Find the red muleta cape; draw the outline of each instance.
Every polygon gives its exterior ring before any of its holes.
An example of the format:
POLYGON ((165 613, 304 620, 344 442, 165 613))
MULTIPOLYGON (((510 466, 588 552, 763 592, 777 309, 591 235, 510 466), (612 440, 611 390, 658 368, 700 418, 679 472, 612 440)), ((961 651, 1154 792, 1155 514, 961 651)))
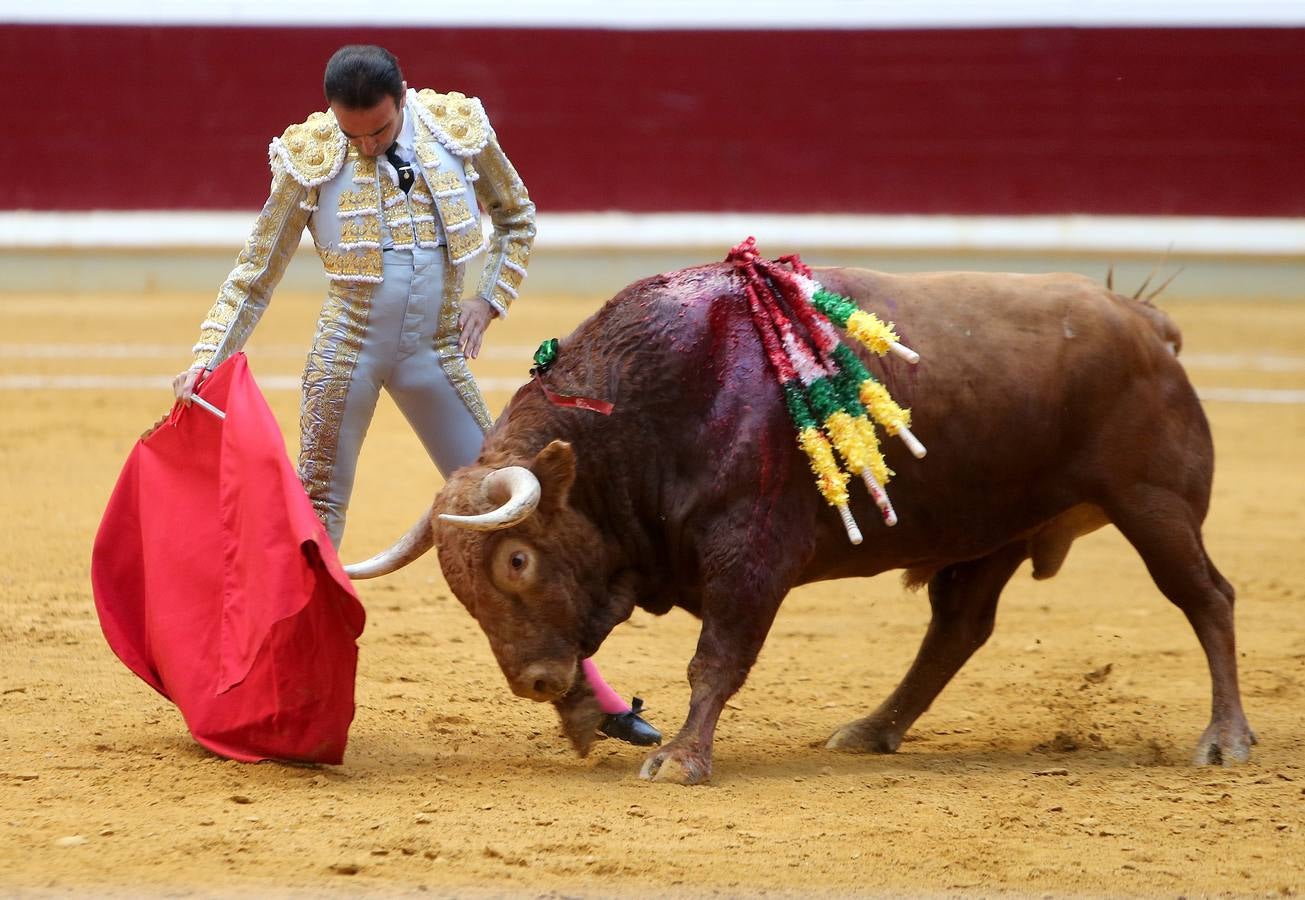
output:
POLYGON ((127 667, 179 707, 195 740, 215 753, 245 762, 280 759, 340 764, 353 715, 357 644, 365 619, 363 608, 289 460, 280 430, 240 353, 221 364, 202 385, 199 395, 228 414, 225 422, 196 405, 175 407, 166 421, 136 444, 117 482, 95 540, 91 574, 96 607, 107 642, 127 667))

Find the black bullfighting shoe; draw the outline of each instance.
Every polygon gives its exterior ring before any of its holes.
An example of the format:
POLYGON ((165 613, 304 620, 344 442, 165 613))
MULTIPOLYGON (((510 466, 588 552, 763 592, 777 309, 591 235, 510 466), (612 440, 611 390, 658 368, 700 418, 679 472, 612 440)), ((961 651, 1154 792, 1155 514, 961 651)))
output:
POLYGON ((662 738, 660 731, 644 719, 640 714, 643 708, 643 701, 638 697, 633 697, 631 710, 621 713, 612 713, 606 714, 599 729, 602 734, 638 746, 649 746, 660 745, 662 738))

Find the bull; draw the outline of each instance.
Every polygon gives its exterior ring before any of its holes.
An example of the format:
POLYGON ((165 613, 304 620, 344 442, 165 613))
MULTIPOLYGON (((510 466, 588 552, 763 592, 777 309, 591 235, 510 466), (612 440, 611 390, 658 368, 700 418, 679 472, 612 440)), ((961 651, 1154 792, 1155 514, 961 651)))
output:
MULTIPOLYGON (((866 365, 913 414, 913 431, 930 447, 927 460, 914 460, 895 440, 884 444, 899 525, 868 527, 864 544, 850 545, 838 518, 815 490, 731 266, 716 263, 641 280, 623 290, 563 340, 547 381, 557 390, 612 401, 610 417, 554 404, 534 381, 520 388, 488 434, 478 461, 454 474, 418 523, 392 548, 349 570, 360 578, 392 572, 435 544, 448 585, 480 625, 513 692, 555 704, 582 754, 592 739, 593 709, 577 667, 636 606, 659 615, 678 605, 702 620, 700 636, 688 672, 692 695, 683 728, 643 762, 642 777, 699 784, 710 779, 714 733, 724 704, 744 683, 786 594, 796 585, 902 569, 908 586, 927 586, 932 619, 913 663, 896 689, 873 711, 836 729, 826 746, 852 752, 892 752, 952 677, 991 634, 1000 592, 1025 559, 1037 580, 1054 576, 1077 536, 1114 524, 1141 557, 1158 589, 1186 615, 1205 653, 1212 681, 1212 718, 1195 746, 1197 765, 1245 761, 1255 741, 1239 695, 1234 627, 1234 590, 1207 555, 1201 530, 1211 495, 1213 448, 1208 422, 1178 359, 1180 331, 1148 301, 1126 298, 1082 276, 966 273, 888 274, 856 269, 816 269, 820 283, 895 324, 902 339, 925 357, 919 365, 865 356, 866 365)), ((869 497, 858 491, 850 508, 863 524, 879 518, 869 497)))

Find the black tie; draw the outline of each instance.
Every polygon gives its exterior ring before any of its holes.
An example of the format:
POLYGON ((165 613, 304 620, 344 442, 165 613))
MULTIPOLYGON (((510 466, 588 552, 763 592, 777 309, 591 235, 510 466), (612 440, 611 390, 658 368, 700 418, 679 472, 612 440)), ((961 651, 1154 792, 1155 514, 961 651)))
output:
POLYGON ((397 152, 397 141, 386 150, 386 158, 395 168, 399 177, 399 185, 405 194, 409 192, 415 180, 411 164, 405 163, 401 160, 397 152))

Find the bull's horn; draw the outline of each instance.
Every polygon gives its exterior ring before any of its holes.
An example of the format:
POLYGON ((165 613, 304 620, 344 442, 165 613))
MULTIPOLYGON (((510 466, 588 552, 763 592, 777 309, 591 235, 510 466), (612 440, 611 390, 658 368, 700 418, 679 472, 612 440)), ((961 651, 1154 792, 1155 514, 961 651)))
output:
POLYGON ((398 570, 422 555, 434 545, 434 533, 432 521, 432 510, 423 515, 406 534, 388 549, 366 560, 345 567, 344 571, 352 579, 367 579, 382 576, 398 570))
POLYGON ((490 531, 508 528, 522 521, 531 515, 538 505, 541 495, 541 487, 538 479, 530 469, 519 466, 510 466, 490 472, 481 483, 482 496, 489 498, 501 490, 507 490, 508 498, 497 508, 482 514, 465 516, 441 513, 439 518, 457 526, 480 531, 490 531))

